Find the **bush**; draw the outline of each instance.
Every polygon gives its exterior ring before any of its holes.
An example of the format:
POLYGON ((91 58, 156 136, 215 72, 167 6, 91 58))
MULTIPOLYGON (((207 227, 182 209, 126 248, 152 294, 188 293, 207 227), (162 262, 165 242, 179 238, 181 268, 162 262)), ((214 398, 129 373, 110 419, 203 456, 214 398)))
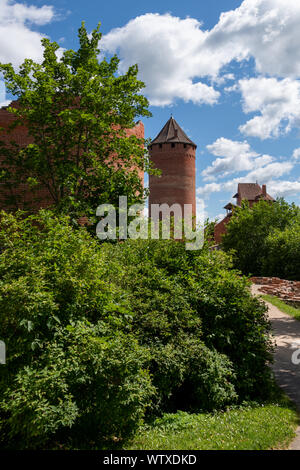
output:
POLYGON ((234 380, 233 364, 225 355, 220 354, 214 349, 210 350, 202 341, 194 337, 182 334, 182 336, 170 341, 166 345, 154 341, 150 348, 152 360, 150 369, 157 392, 157 399, 154 403, 158 411, 165 410, 207 410, 220 409, 230 403, 234 403, 238 398, 233 384, 234 380))
POLYGON ((270 370, 266 364, 271 356, 265 307, 251 296, 247 281, 232 269, 230 257, 222 252, 211 252, 205 247, 199 251, 186 251, 184 243, 167 240, 130 240, 118 244, 100 243, 83 229, 71 227, 69 218, 58 218, 48 211, 41 211, 38 215, 26 217, 21 212, 14 216, 2 213, 0 237, 0 339, 5 340, 7 347, 7 362, 0 379, 0 441, 2 447, 36 448, 53 446, 54 442, 81 448, 112 446, 114 441, 128 438, 140 424, 147 411, 151 414, 180 409, 215 410, 244 399, 264 397, 270 392, 270 370))
POLYGON ((107 330, 101 323, 95 326, 78 322, 57 331, 52 341, 46 344, 39 359, 19 370, 12 385, 7 387, 2 398, 1 409, 6 413, 7 419, 2 431, 2 439, 8 438, 8 442, 14 442, 16 446, 28 448, 47 445, 50 439, 68 439, 80 447, 105 444, 113 439, 128 438, 141 422, 154 390, 148 372, 142 368, 148 360, 147 351, 138 345, 134 337, 107 330))
MULTIPOLYGON (((192 349, 184 343, 187 337, 203 342, 207 348, 227 356, 233 368, 233 374, 228 374, 228 380, 238 392, 240 399, 263 398, 269 394, 271 383, 271 373, 267 365, 271 358, 271 344, 268 338, 270 328, 265 305, 251 295, 248 281, 233 270, 230 257, 224 253, 215 251, 211 252, 205 247, 199 251, 186 251, 183 243, 175 243, 171 241, 140 240, 128 241, 115 247, 109 245, 105 247, 108 270, 107 275, 120 289, 124 296, 125 290, 133 315, 132 325, 134 334, 139 338, 140 343, 150 346, 155 359, 151 366, 150 371, 159 385, 159 393, 163 390, 162 383, 169 384, 166 389, 172 392, 172 399, 178 394, 182 396, 180 389, 186 389, 183 379, 185 363, 181 358, 188 351, 192 358, 192 349), (119 269, 111 269, 112 264, 117 265, 119 269)), ((211 404, 204 402, 201 408, 212 409, 219 400, 211 398, 211 404)), ((165 408, 173 405, 161 398, 165 408)), ((223 374, 227 370, 228 364, 223 360, 224 367, 223 374)), ((231 396, 227 388, 223 395, 231 396)), ((222 379, 224 388, 228 383, 222 379)), ((184 405, 181 401, 179 409, 184 405)))
POLYGON ((264 303, 251 295, 249 280, 232 269, 232 261, 227 255, 221 252, 205 253, 195 259, 194 268, 194 278, 198 280, 194 292, 188 287, 191 297, 201 317, 203 337, 206 345, 227 356, 233 364, 236 381, 233 382, 240 399, 248 400, 257 399, 266 399, 269 395, 272 388, 272 374, 267 364, 272 360, 272 345, 269 338, 269 334, 271 326, 267 314, 267 309, 264 303))
POLYGON ((68 218, 56 219, 49 212, 43 211, 39 215, 26 218, 20 212, 16 217, 2 213, 0 239, 1 252, 0 261, 0 336, 5 341, 7 348, 7 365, 1 370, 0 387, 0 439, 3 445, 33 447, 44 445, 58 433, 69 427, 68 435, 78 432, 83 438, 80 446, 87 446, 90 435, 96 436, 98 442, 104 439, 129 435, 138 425, 151 401, 154 390, 146 370, 149 362, 149 352, 144 348, 139 346, 131 334, 122 334, 121 325, 126 329, 126 311, 115 302, 114 287, 106 282, 99 244, 88 235, 84 229, 77 230, 71 229, 68 218))

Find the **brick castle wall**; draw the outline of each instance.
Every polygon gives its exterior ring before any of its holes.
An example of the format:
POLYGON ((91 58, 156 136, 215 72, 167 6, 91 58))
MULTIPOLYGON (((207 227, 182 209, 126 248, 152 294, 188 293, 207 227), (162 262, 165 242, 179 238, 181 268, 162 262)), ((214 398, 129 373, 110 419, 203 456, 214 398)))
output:
MULTIPOLYGON (((31 210, 37 210, 41 208, 46 208, 52 205, 54 201, 47 188, 42 187, 30 188, 25 184, 20 184, 16 187, 10 189, 9 191, 0 184, 0 209, 10 210, 11 206, 6 201, 8 196, 15 198, 17 198, 19 208, 23 209, 29 206, 31 210)), ((0 109, 0 129, 0 140, 7 143, 12 140, 21 146, 24 147, 33 142, 33 140, 28 134, 26 127, 19 126, 10 133, 7 132, 9 126, 15 119, 14 115, 4 108, 0 109)), ((144 125, 140 120, 133 129, 127 129, 127 136, 135 135, 139 138, 144 138, 144 125)), ((139 170, 139 176, 143 182, 144 177, 144 172, 139 170)), ((11 107, 17 107, 19 102, 15 101, 10 104, 11 107)), ((0 156, 0 162, 2 157, 0 156)))
POLYGON ((219 223, 215 225, 214 232, 214 240, 216 244, 220 244, 222 241, 222 237, 226 232, 226 226, 229 222, 231 218, 231 215, 227 215, 224 219, 222 219, 219 223))

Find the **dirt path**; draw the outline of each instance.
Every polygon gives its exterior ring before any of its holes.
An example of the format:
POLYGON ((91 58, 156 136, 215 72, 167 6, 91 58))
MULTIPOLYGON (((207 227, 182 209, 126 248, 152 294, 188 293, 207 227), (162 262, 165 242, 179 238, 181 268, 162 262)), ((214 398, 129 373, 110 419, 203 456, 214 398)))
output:
MULTIPOLYGON (((300 349, 300 321, 296 320, 288 315, 280 311, 279 309, 268 302, 265 303, 268 305, 268 313, 271 321, 276 343, 275 358, 273 368, 277 382, 285 392, 296 404, 300 412, 300 365, 294 364, 293 365, 292 358, 293 353, 298 349, 300 349), (295 346, 299 342, 299 347, 295 346)), ((300 450, 300 425, 296 431, 297 435, 290 447, 291 450, 300 450)), ((257 295, 261 294, 258 290, 260 286, 252 285, 252 292, 257 295)))

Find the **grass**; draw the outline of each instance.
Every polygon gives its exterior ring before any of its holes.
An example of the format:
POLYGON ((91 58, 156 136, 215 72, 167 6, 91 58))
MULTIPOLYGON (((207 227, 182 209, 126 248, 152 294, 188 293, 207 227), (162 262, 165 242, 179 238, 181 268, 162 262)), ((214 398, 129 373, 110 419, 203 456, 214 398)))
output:
POLYGON ((262 295, 261 298, 269 302, 273 305, 280 309, 283 312, 297 319, 298 320, 300 320, 300 308, 294 307, 288 304, 282 300, 277 297, 269 295, 262 295))
POLYGON ((185 412, 178 412, 174 414, 166 414, 161 418, 156 420, 152 426, 144 427, 126 449, 135 450, 141 449, 146 450, 256 450, 279 449, 287 448, 294 436, 294 431, 298 423, 298 415, 288 399, 284 398, 279 402, 262 405, 254 404, 228 410, 224 412, 192 414, 185 412))

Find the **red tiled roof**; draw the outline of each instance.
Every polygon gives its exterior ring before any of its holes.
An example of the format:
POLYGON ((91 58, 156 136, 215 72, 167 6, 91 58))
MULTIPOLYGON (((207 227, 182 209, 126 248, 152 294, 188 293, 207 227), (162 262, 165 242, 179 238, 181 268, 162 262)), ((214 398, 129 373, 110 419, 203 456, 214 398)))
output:
POLYGON ((267 196, 263 196, 263 192, 262 189, 259 184, 255 183, 239 183, 238 186, 238 190, 237 194, 232 197, 236 198, 239 196, 242 200, 244 199, 252 201, 259 199, 264 199, 273 201, 274 199, 268 194, 265 195, 267 196))

